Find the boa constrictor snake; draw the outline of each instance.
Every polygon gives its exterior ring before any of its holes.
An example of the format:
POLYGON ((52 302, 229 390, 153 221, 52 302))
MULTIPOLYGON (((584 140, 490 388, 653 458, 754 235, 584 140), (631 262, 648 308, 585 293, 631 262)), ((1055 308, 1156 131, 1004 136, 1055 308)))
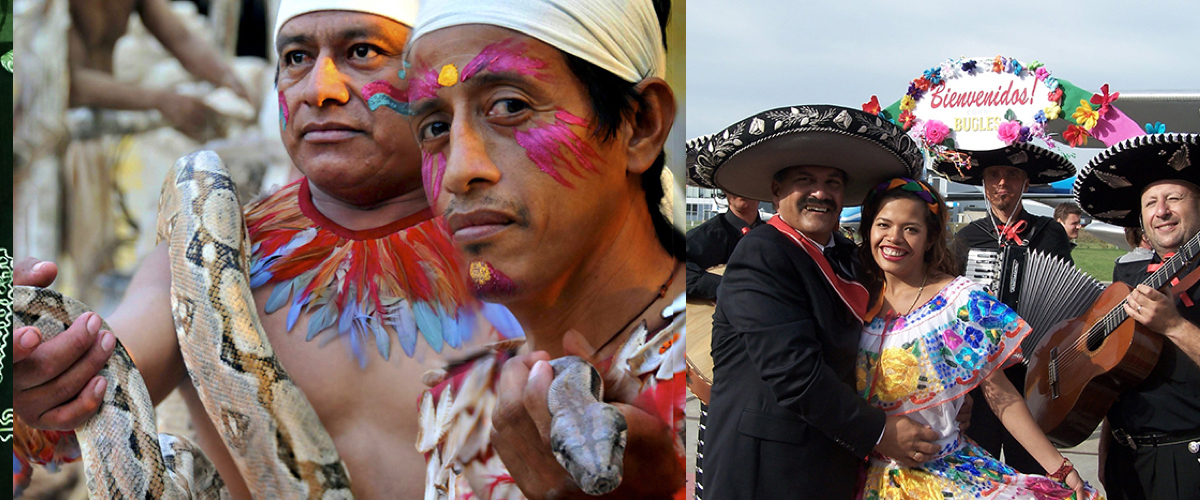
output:
MULTIPOLYGON (((171 302, 179 348, 199 397, 231 453, 246 484, 255 497, 327 499, 352 498, 349 474, 314 409, 277 360, 259 320, 248 278, 250 245, 242 209, 228 171, 216 154, 205 150, 180 159, 168 174, 160 197, 158 239, 168 241, 172 275, 171 302)), ((153 401, 129 354, 118 339, 111 357, 99 374, 110 381, 98 413, 77 429, 90 499, 229 498, 229 493, 211 461, 187 438, 157 433, 153 401)), ((602 380, 594 367, 577 356, 552 360, 555 376, 547 399, 552 416, 551 450, 585 492, 595 495, 605 494, 620 485, 627 428, 624 418, 615 407, 602 403, 602 380)), ((13 304, 16 327, 37 326, 46 342, 67 329, 89 307, 49 289, 15 286, 13 304)))
MULTIPOLYGON (((172 275, 171 302, 179 345, 188 372, 209 415, 229 449, 249 489, 256 497, 328 499, 351 498, 349 475, 316 413, 276 358, 259 321, 248 278, 250 245, 241 207, 228 172, 214 152, 199 152, 180 159, 168 175, 160 201, 158 238, 168 241, 172 275)), ((153 404, 143 380, 120 342, 100 374, 110 381, 99 412, 78 430, 89 494, 93 499, 172 498, 228 498, 228 493, 213 466, 196 445, 181 437, 156 434, 153 404)), ((65 330, 88 307, 53 291, 27 287, 14 288, 14 311, 18 326, 39 326, 45 341, 65 330)))

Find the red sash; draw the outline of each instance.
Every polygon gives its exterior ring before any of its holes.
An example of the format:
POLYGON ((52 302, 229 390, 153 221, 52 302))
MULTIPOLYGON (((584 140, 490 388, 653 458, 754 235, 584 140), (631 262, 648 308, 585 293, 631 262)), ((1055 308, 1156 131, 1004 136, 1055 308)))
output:
POLYGON ((775 215, 768 223, 790 238, 795 244, 801 248, 811 257, 821 270, 825 279, 834 289, 840 298, 861 321, 865 321, 869 304, 869 293, 862 285, 856 282, 847 280, 836 274, 827 260, 821 247, 806 236, 797 231, 781 219, 779 215, 775 215))

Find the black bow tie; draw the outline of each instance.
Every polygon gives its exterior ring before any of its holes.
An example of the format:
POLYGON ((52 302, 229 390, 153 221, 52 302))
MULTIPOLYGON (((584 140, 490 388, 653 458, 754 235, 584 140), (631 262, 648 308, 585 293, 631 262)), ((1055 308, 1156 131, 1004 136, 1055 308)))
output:
POLYGON ((853 247, 834 244, 833 246, 824 248, 823 253, 833 269, 838 275, 845 279, 852 281, 856 281, 856 271, 853 251, 853 247))

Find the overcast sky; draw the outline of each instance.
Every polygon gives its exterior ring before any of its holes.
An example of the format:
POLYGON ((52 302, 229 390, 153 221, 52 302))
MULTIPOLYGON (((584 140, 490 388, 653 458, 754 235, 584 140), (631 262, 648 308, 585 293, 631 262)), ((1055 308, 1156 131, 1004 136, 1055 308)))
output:
POLYGON ((902 97, 910 80, 948 58, 1006 56, 1028 63, 1038 59, 1057 76, 1093 92, 1106 82, 1114 92, 1200 91, 1200 0, 1155 1, 1067 0, 969 2, 965 1, 765 0, 689 0, 687 7, 687 137, 716 132, 747 116, 766 109, 797 104, 824 103, 858 107, 874 93, 885 107, 902 97))

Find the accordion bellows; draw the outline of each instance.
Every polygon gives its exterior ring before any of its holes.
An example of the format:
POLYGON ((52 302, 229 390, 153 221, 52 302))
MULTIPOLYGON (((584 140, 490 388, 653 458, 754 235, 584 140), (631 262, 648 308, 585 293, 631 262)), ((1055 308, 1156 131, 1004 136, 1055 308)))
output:
POLYGON ((1028 353, 1060 322, 1078 317, 1088 310, 1106 288, 1101 283, 1063 259, 1043 252, 1022 247, 1009 246, 1001 250, 973 249, 969 250, 965 275, 985 288, 1002 302, 1010 306, 1032 327, 1032 331, 1021 343, 1022 351, 1028 353))

